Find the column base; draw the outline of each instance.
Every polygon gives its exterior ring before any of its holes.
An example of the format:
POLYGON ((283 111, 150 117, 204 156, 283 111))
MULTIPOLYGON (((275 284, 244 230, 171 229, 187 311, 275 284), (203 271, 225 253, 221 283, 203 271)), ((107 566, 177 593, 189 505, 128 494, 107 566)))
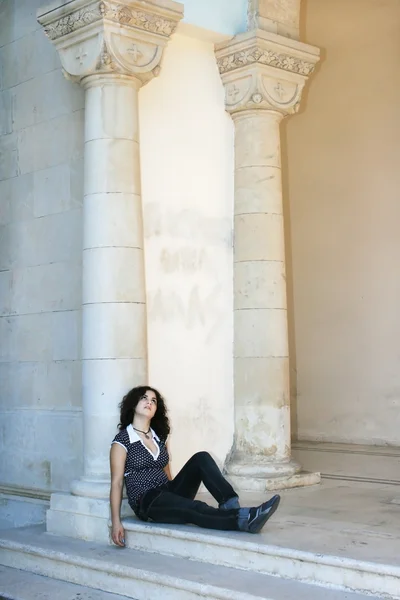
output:
POLYGON ((86 477, 82 477, 82 478, 75 480, 71 484, 71 493, 75 496, 80 496, 90 498, 105 499, 109 500, 110 486, 110 479, 91 479, 86 477))
MULTIPOLYGON (((57 493, 51 495, 50 508, 47 512, 46 519, 46 531, 55 535, 69 537, 106 544, 111 543, 109 529, 110 514, 109 499, 103 498, 92 498, 67 494, 57 493)), ((133 516, 133 512, 125 498, 121 506, 121 518, 133 516)))
POLYGON ((302 471, 300 465, 293 460, 283 461, 268 461, 263 457, 248 457, 243 457, 233 458, 226 470, 227 475, 234 488, 238 491, 251 491, 256 492, 273 491, 320 484, 321 476, 319 472, 312 472, 302 471))

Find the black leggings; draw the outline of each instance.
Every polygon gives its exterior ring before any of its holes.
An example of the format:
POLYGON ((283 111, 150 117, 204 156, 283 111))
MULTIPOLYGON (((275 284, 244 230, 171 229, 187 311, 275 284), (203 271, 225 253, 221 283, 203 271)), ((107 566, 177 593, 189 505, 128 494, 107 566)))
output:
POLYGON ((174 479, 164 486, 150 490, 142 496, 137 514, 141 520, 151 519, 153 522, 180 524, 190 523, 206 528, 222 530, 238 530, 238 509, 223 510, 212 507, 203 502, 194 499, 202 482, 208 490, 220 505, 237 495, 231 485, 226 481, 214 460, 207 452, 199 452, 192 456, 174 479))

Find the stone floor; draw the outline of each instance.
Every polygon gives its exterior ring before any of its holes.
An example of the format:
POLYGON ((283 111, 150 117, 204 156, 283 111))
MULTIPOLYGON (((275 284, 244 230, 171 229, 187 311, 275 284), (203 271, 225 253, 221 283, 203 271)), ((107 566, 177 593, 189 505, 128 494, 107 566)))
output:
MULTIPOLYGON (((343 481, 323 480, 322 485, 294 489, 281 492, 282 501, 279 509, 261 534, 257 536, 257 543, 355 559, 400 566, 400 486, 343 481)), ((241 493, 240 500, 242 506, 254 506, 262 500, 259 494, 241 493)), ((207 494, 200 494, 199 498, 212 503, 207 494)), ((237 534, 223 533, 228 536, 237 534)), ((250 537, 255 542, 255 536, 250 537)))
POLYGON ((15 569, 4 567, 0 565, 0 600, 127 600, 122 596, 89 588, 83 586, 57 580, 27 572, 15 569))

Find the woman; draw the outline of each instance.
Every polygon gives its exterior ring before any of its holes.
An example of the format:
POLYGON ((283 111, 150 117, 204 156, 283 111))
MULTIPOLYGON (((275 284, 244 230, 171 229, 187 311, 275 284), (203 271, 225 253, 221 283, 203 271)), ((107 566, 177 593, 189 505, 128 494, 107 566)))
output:
POLYGON ((231 485, 226 481, 212 457, 206 452, 199 452, 189 460, 175 478, 171 477, 168 452, 166 442, 170 429, 165 402, 160 393, 152 387, 140 386, 132 389, 123 399, 120 405, 120 417, 119 432, 113 440, 110 453, 111 481, 110 497, 112 525, 112 541, 119 546, 125 546, 125 535, 120 516, 124 479, 126 484, 129 504, 137 516, 144 521, 150 519, 155 522, 180 524, 191 523, 202 527, 221 530, 236 530, 253 533, 258 533, 278 507, 281 498, 277 495, 258 507, 240 508, 238 496, 231 485), (219 508, 215 508, 194 499, 202 482, 219 504, 219 508))

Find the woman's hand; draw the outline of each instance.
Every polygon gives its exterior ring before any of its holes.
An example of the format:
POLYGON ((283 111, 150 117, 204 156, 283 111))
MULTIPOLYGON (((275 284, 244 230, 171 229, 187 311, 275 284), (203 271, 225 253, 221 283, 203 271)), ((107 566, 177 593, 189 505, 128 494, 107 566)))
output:
POLYGON ((110 494, 111 514, 112 528, 111 533, 112 541, 117 545, 121 547, 125 547, 125 533, 121 521, 121 515, 120 511, 121 507, 125 465, 126 459, 126 449, 118 444, 112 444, 110 454, 111 482, 110 494))
POLYGON ((121 522, 112 525, 112 529, 111 534, 112 539, 115 544, 121 547, 125 547, 125 533, 124 528, 121 522))

